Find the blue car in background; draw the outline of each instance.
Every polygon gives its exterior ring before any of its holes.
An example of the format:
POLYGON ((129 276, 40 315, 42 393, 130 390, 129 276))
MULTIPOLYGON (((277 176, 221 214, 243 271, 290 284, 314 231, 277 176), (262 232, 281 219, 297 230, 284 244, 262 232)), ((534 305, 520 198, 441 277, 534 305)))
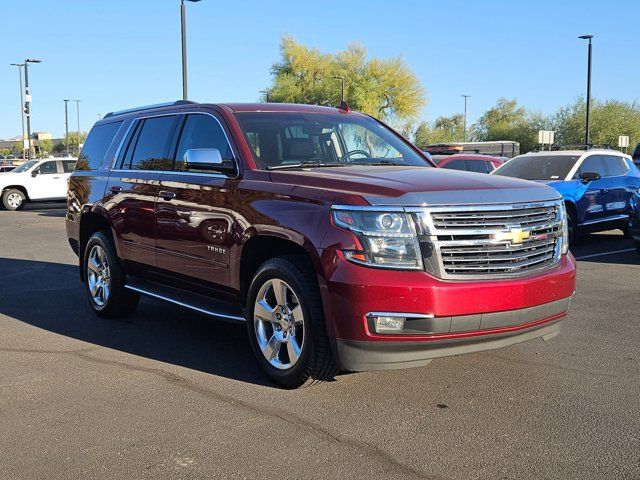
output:
POLYGON ((640 254, 640 189, 632 197, 630 203, 630 213, 631 217, 629 225, 629 233, 635 244, 636 249, 640 254))
POLYGON ((613 229, 621 229, 626 235, 630 234, 629 229, 631 213, 631 197, 640 190, 640 172, 629 155, 611 149, 590 149, 585 151, 575 150, 528 153, 514 158, 495 170, 493 174, 513 177, 542 182, 556 189, 564 198, 568 213, 570 237, 575 237, 576 233, 602 231, 613 229))

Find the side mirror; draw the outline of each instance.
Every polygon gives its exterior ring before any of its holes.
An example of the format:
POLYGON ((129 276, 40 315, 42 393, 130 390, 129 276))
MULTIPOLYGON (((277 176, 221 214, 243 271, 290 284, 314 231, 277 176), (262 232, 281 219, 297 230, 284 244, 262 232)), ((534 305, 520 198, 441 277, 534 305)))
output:
POLYGON ((584 172, 580 174, 580 178, 582 183, 586 184, 592 181, 598 180, 602 177, 597 173, 595 172, 584 172))
POLYGON ((187 172, 191 170, 220 171, 230 171, 235 169, 232 163, 224 161, 219 150, 215 148, 195 148, 186 150, 183 159, 183 170, 187 172))
POLYGON ((35 169, 33 169, 31 173, 31 176, 35 178, 39 173, 39 169, 37 168, 35 169))

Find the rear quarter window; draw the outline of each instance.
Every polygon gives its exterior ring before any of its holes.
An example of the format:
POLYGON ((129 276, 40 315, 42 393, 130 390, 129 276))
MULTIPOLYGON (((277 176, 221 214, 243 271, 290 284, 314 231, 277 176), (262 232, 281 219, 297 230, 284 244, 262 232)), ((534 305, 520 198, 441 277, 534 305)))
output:
POLYGON ((92 128, 86 140, 81 152, 75 170, 95 170, 99 169, 110 146, 114 139, 122 123, 121 121, 98 125, 92 128))

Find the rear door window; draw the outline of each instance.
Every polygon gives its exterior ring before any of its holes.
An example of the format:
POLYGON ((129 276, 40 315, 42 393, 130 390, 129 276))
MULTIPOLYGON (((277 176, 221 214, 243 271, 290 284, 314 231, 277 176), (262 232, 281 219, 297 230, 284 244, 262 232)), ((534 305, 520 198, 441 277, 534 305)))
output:
POLYGON ((139 121, 125 154, 121 168, 135 170, 173 170, 173 159, 168 157, 168 149, 177 118, 175 115, 164 116, 147 118, 139 121))
POLYGON ((66 173, 70 173, 74 171, 76 165, 76 161, 70 160, 64 160, 66 161, 62 161, 63 172, 66 173))
MULTIPOLYGON (((106 124, 102 124, 94 127, 90 132, 84 144, 77 163, 77 170, 95 170, 99 169, 110 146, 113 141, 115 136, 123 122, 119 121, 106 124)), ((65 172, 69 171, 73 171, 74 166, 68 171, 65 166, 65 172)))

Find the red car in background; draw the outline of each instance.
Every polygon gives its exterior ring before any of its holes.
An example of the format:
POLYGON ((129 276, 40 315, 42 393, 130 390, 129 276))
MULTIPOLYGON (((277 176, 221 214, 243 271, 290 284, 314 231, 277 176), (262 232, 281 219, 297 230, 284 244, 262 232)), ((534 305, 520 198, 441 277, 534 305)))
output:
POLYGON ((497 157, 488 155, 474 154, 454 154, 452 155, 432 155, 432 159, 439 168, 443 168, 482 173, 490 173, 504 163, 507 159, 503 157, 497 157))

